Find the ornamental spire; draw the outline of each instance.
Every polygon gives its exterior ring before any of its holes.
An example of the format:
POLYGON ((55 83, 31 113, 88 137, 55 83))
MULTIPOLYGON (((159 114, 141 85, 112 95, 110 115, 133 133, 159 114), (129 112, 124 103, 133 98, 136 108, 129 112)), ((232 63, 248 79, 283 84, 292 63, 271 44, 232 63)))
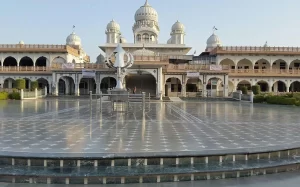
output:
POLYGON ((146 0, 144 7, 145 6, 149 6, 148 0, 146 0))

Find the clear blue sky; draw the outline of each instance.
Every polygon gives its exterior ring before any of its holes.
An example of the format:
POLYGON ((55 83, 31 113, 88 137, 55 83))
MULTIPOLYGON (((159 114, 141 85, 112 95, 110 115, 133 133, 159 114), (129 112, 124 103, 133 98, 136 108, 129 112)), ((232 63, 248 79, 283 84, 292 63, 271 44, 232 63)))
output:
MULTIPOLYGON (((300 0, 216 0, 212 1, 204 0, 149 0, 149 3, 158 11, 161 30, 159 38, 160 43, 166 43, 169 37, 171 26, 177 19, 186 25, 186 44, 194 48, 190 51, 199 53, 205 49, 205 44, 207 39, 211 34, 214 25, 219 29, 217 33, 221 39, 224 45, 250 45, 262 46, 266 41, 273 46, 300 46, 300 15, 299 10, 300 4, 300 0)), ((122 35, 128 39, 129 43, 133 41, 132 27, 134 22, 134 15, 136 10, 144 4, 144 0, 48 0, 3 0, 1 3, 1 9, 0 13, 1 21, 1 34, 0 43, 17 43, 21 40, 28 44, 64 44, 66 38, 72 31, 72 26, 76 24, 76 33, 81 37, 84 49, 90 55, 93 62, 99 53, 99 45, 105 43, 105 29, 107 24, 111 19, 115 19, 121 26, 122 35)))

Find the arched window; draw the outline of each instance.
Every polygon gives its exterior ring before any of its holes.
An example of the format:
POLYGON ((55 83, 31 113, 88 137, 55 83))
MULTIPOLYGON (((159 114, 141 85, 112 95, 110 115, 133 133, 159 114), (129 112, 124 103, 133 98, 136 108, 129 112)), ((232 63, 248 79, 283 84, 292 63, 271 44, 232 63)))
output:
POLYGON ((138 33, 136 41, 137 40, 139 43, 141 40, 141 35, 139 34, 138 33))
POLYGON ((143 41, 145 42, 149 42, 149 38, 150 39, 148 34, 143 34, 143 41))
POLYGON ((153 35, 151 35, 150 40, 153 42, 155 42, 155 36, 153 35))

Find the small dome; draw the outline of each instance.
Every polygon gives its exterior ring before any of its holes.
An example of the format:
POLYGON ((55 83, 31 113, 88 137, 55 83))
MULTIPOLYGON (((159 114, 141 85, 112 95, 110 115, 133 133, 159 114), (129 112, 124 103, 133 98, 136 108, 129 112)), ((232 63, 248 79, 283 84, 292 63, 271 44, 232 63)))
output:
POLYGON ((155 53, 153 51, 145 49, 144 47, 143 49, 137 50, 133 52, 133 55, 138 56, 155 56, 155 53))
POLYGON ((146 0, 145 4, 138 9, 135 14, 135 21, 148 20, 150 20, 158 22, 158 14, 156 10, 151 6, 149 5, 148 0, 146 0))
POLYGON ((79 36, 74 33, 76 32, 72 32, 67 38, 66 40, 66 44, 68 45, 72 45, 81 46, 81 40, 79 36))
POLYGON ((105 64, 105 57, 101 54, 97 57, 96 62, 96 64, 105 64))
POLYGON ((170 38, 167 42, 167 44, 172 44, 172 38, 170 38))
POLYGON ((19 43, 20 45, 24 45, 25 44, 23 40, 22 39, 19 43))
POLYGON ((222 45, 221 41, 218 36, 213 33, 208 39, 207 42, 207 48, 214 48, 218 46, 221 46, 222 45))
POLYGON ((120 25, 116 22, 114 20, 110 21, 107 25, 107 30, 113 29, 119 31, 120 31, 120 25))
POLYGON ((172 31, 177 31, 175 30, 184 31, 185 30, 185 26, 180 22, 177 20, 177 22, 173 24, 172 29, 172 31))

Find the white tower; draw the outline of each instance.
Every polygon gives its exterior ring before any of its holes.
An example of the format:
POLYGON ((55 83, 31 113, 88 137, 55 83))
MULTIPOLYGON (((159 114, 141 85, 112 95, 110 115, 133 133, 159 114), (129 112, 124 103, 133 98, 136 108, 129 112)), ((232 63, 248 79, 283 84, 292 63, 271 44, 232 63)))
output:
POLYGON ((148 0, 146 0, 145 4, 138 9, 135 14, 135 23, 133 27, 134 39, 135 43, 158 43, 158 37, 160 30, 158 22, 158 16, 157 12, 148 2, 148 0))
POLYGON ((120 29, 120 25, 116 22, 113 20, 109 23, 108 23, 105 34, 107 35, 107 39, 106 42, 109 43, 119 43, 119 39, 121 35, 120 29))
POLYGON ((168 44, 184 44, 185 42, 184 38, 185 36, 185 28, 183 24, 178 21, 177 22, 173 24, 171 33, 171 37, 168 41, 168 44))

